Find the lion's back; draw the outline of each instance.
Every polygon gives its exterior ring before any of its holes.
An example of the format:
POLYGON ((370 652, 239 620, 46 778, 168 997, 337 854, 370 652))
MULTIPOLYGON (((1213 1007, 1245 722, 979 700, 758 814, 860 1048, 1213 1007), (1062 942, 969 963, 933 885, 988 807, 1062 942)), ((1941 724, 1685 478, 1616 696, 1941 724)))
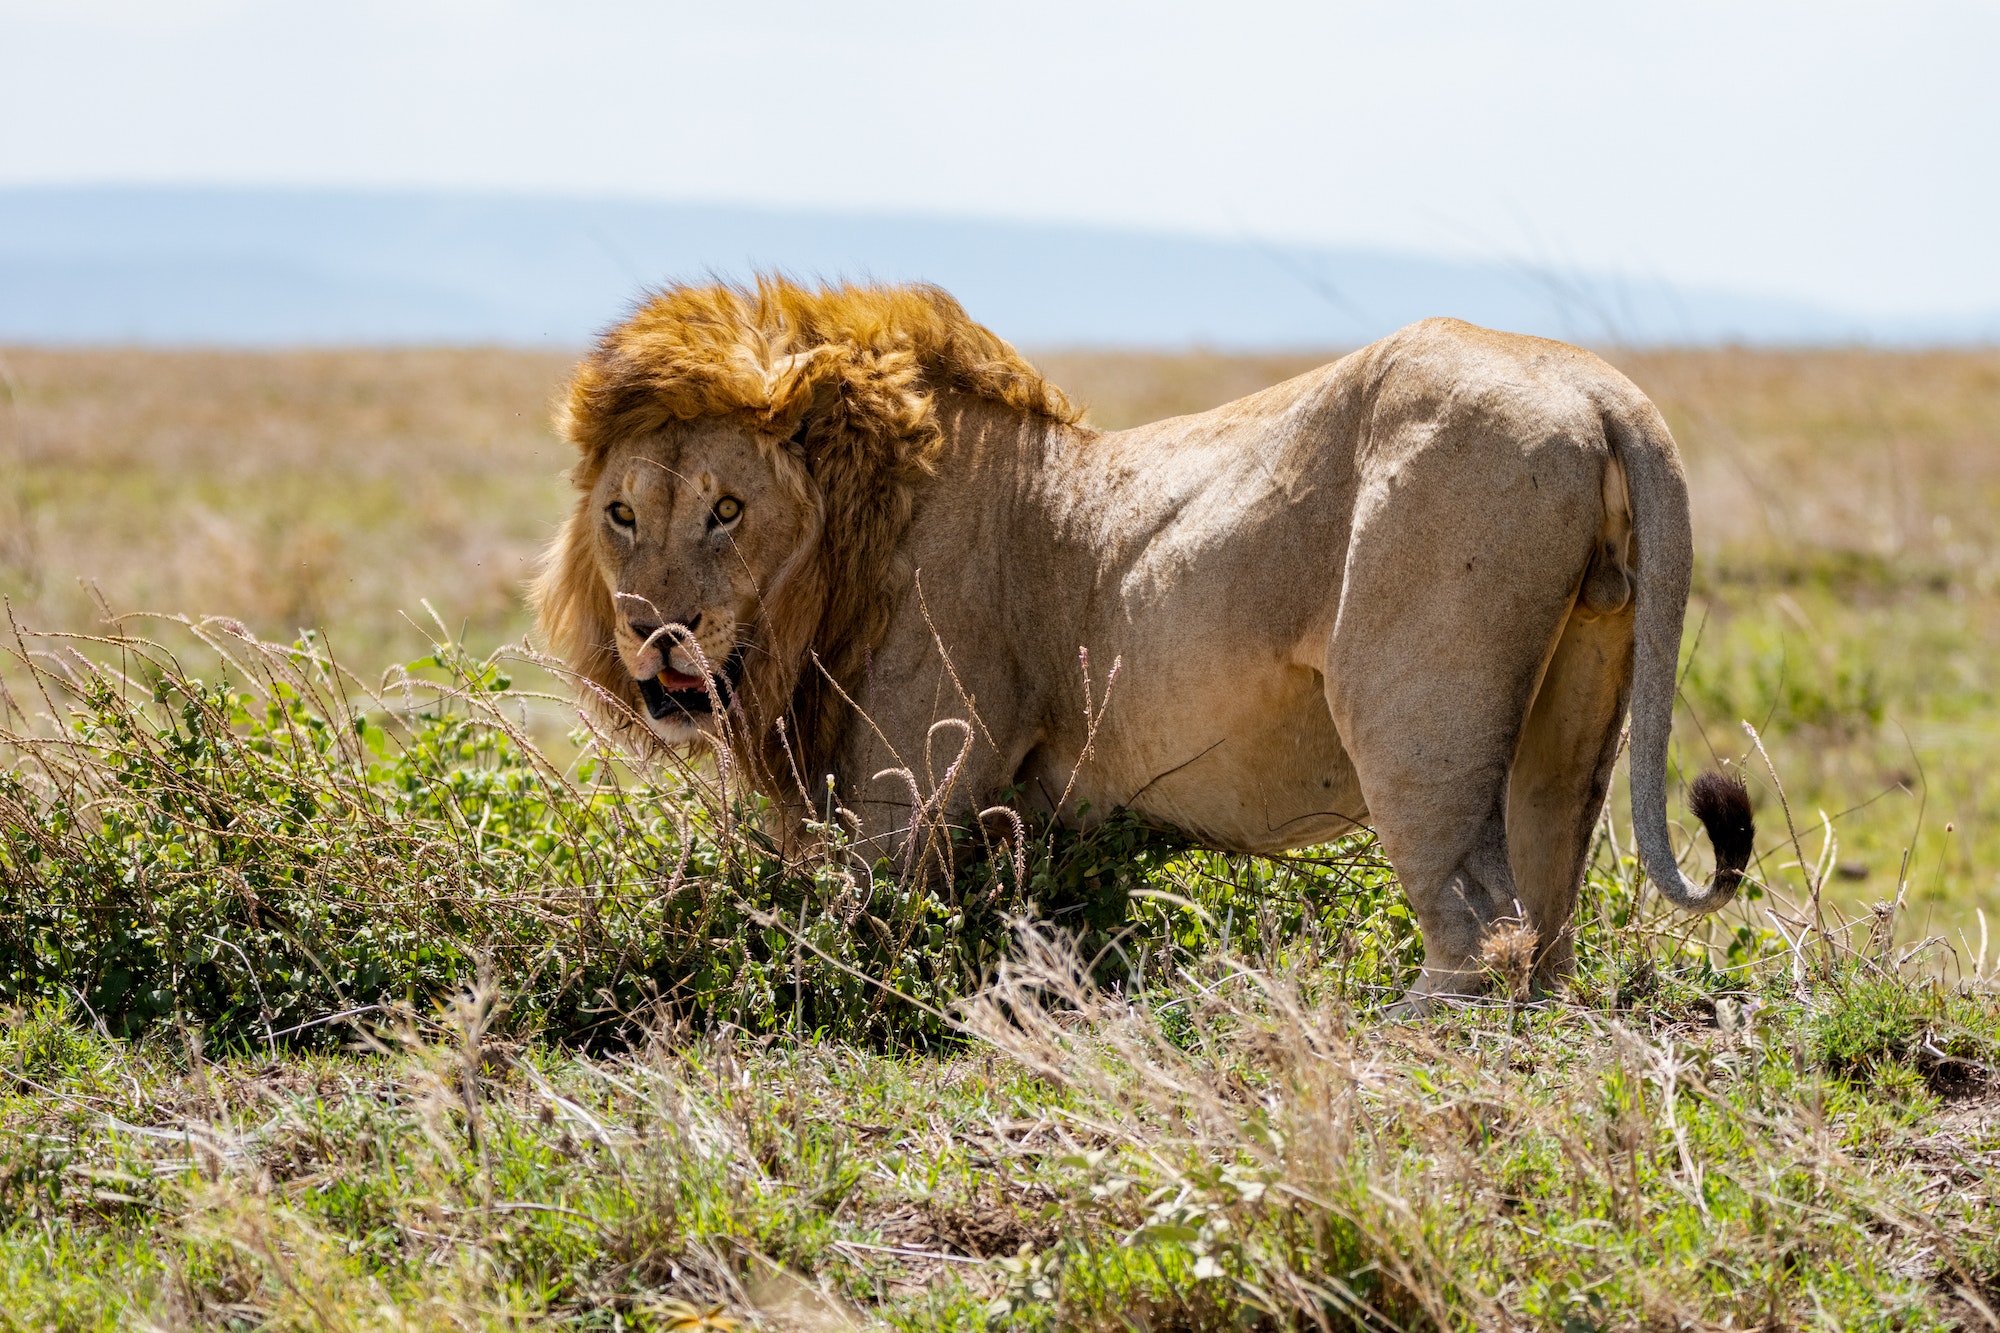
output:
POLYGON ((1542 422, 1554 430, 1600 420, 1607 411, 1620 411, 1651 403, 1628 377, 1591 350, 1552 339, 1491 329, 1454 318, 1436 316, 1406 326, 1356 353, 1377 397, 1389 395, 1389 405, 1419 406, 1436 402, 1460 413, 1505 414, 1513 427, 1542 422))

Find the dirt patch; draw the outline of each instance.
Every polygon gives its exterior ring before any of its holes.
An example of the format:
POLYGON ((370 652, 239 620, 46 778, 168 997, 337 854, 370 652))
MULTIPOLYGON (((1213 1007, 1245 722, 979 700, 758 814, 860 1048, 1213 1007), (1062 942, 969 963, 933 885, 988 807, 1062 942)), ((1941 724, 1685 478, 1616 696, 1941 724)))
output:
POLYGON ((1058 1221, 1065 1215, 1053 1192, 1041 1189, 1019 1189, 996 1185, 968 1198, 947 1201, 935 1199, 901 1209, 880 1221, 880 1232, 886 1244, 980 1259, 1017 1255, 1024 1245, 1037 1252, 1053 1244, 1059 1235, 1058 1221))

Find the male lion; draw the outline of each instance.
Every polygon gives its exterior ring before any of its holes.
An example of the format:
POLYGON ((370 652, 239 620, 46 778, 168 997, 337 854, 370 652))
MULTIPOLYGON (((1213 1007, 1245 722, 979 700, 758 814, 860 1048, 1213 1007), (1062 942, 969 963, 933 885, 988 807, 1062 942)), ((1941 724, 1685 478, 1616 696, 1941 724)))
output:
POLYGON ((1005 791, 1070 820, 1126 807, 1223 849, 1266 853, 1330 840, 1365 823, 1375 828, 1421 921, 1426 958, 1411 1000, 1478 990, 1485 933, 1523 915, 1538 937, 1537 980, 1556 981, 1572 964, 1569 920, 1631 702, 1631 789, 1637 845, 1648 876, 1679 907, 1709 912, 1731 900, 1752 847, 1750 803, 1740 781, 1705 774, 1691 792, 1718 861, 1707 887, 1682 877, 1669 838, 1663 794, 1676 666, 1692 559, 1687 497, 1675 445, 1651 402, 1610 366, 1578 348, 1437 319, 1417 324, 1320 369, 1209 412, 1112 433, 1087 428, 1059 391, 941 290, 926 286, 803 287, 771 278, 755 285, 666 288, 607 334, 573 374, 560 425, 579 450, 576 502, 534 591, 542 633, 610 710, 643 717, 661 743, 700 743, 723 735, 795 817, 828 783, 870 836, 896 842, 927 812, 966 818, 1005 791))

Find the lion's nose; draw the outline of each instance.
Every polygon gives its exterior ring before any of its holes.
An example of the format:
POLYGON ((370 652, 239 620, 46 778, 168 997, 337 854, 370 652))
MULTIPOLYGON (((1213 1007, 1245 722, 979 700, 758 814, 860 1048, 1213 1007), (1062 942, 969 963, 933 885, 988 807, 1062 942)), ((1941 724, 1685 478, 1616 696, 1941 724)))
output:
POLYGON ((664 641, 659 643, 663 651, 671 649, 682 637, 676 630, 683 631, 691 637, 698 629, 703 615, 698 612, 688 618, 663 625, 657 622, 634 620, 628 622, 628 628, 642 643, 653 640, 664 628, 667 632, 664 641))

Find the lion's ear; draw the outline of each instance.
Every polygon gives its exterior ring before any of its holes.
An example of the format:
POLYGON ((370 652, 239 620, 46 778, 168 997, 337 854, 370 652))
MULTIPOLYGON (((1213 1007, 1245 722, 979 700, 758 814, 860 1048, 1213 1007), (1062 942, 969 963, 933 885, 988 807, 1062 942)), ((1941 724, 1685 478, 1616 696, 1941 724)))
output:
POLYGON ((766 372, 767 391, 774 402, 787 402, 796 393, 794 386, 803 384, 811 379, 811 369, 827 349, 822 347, 775 358, 766 372))
POLYGON ((788 435, 788 442, 794 449, 803 449, 813 431, 838 404, 840 395, 839 368, 833 348, 822 347, 778 359, 773 365, 767 380, 773 420, 788 435))

